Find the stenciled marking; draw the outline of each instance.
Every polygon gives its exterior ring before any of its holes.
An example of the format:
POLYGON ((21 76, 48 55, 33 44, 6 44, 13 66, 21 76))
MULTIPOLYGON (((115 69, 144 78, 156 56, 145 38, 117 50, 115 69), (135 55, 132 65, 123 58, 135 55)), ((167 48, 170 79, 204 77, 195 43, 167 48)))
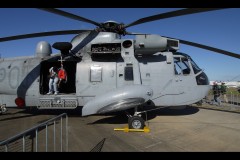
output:
POLYGON ((12 89, 14 89, 18 87, 19 81, 19 69, 16 65, 15 67, 13 67, 9 73, 9 84, 12 89))

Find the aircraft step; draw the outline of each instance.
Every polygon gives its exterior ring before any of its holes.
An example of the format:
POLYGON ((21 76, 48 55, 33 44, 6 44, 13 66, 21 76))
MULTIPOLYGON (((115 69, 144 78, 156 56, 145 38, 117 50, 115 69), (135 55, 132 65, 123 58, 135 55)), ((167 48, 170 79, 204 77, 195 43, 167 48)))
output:
POLYGON ((70 97, 56 96, 48 97, 50 96, 47 97, 39 98, 39 102, 38 109, 75 109, 77 107, 78 103, 77 98, 75 97, 70 97))

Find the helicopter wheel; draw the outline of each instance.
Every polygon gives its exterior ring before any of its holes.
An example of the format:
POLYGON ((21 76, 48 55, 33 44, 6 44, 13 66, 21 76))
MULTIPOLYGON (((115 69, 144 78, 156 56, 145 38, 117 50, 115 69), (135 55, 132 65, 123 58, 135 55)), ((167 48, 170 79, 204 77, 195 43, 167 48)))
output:
POLYGON ((129 129, 143 129, 145 125, 144 122, 143 118, 139 116, 133 116, 129 118, 128 121, 129 129))

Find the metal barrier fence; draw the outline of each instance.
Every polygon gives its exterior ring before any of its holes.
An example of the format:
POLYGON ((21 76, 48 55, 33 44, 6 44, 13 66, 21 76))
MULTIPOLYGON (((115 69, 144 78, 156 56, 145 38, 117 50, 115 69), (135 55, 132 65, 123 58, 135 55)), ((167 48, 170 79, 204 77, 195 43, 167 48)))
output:
POLYGON ((68 117, 66 113, 57 116, 49 120, 24 131, 14 136, 0 142, 0 151, 3 152, 14 152, 18 151, 27 152, 39 152, 47 151, 45 152, 52 151, 59 151, 63 152, 63 150, 67 152, 68 150, 68 117), (65 117, 66 121, 65 122, 65 132, 63 132, 64 125, 63 121, 63 117, 65 117), (50 130, 52 130, 53 135, 49 135, 50 130), (53 141, 50 145, 49 140, 50 139, 53 141), (55 131, 60 129, 60 133, 55 131), (65 148, 63 144, 63 143, 65 142, 65 148), (60 121, 60 125, 57 125, 59 122, 60 121), (63 140, 63 137, 65 137, 65 140, 63 140), (61 141, 57 141, 58 138, 61 141), (44 130, 45 128, 45 132, 44 134, 44 130), (53 125, 53 127, 50 126, 53 125))
POLYGON ((229 98, 229 102, 231 105, 235 105, 240 106, 240 94, 236 94, 238 95, 231 93, 230 94, 226 96, 231 97, 229 98))
MULTIPOLYGON (((227 92, 225 95, 220 92, 216 95, 220 95, 218 97, 222 105, 225 104, 223 105, 231 106, 240 107, 240 93, 232 92, 227 92)), ((214 102, 214 93, 212 90, 207 97, 207 100, 209 103, 214 102)))

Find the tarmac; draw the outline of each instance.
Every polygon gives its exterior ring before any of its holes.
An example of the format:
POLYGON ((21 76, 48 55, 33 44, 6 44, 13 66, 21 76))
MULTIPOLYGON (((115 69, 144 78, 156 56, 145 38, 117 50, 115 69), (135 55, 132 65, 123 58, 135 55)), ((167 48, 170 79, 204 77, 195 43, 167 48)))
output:
MULTIPOLYGON (((68 113, 68 151, 65 147, 62 151, 77 152, 88 152, 93 151, 100 152, 230 152, 240 152, 240 112, 239 110, 240 106, 235 107, 226 105, 219 106, 215 106, 204 103, 200 106, 194 105, 188 106, 184 109, 173 109, 163 108, 158 110, 152 111, 147 114, 147 119, 146 124, 150 129, 150 133, 140 132, 132 132, 114 131, 114 128, 123 128, 127 126, 127 116, 123 113, 119 113, 104 115, 96 115, 85 117, 81 117, 81 113, 78 111, 66 111, 62 110, 58 111, 49 111, 45 110, 41 111, 27 111, 23 109, 9 108, 7 113, 0 115, 0 141, 1 141, 42 122, 54 117, 64 112, 68 113)), ((46 135, 43 128, 39 135, 39 147, 38 151, 45 152, 44 144, 46 137, 41 138, 40 135, 46 135)), ((35 148, 33 143, 27 143, 29 152, 34 151, 31 147, 35 148)), ((53 151, 52 147, 49 145, 49 151, 53 151)), ((49 143, 53 141, 49 135, 49 143)), ((52 130, 48 126, 49 134, 52 130)), ((22 151, 18 149, 13 151, 22 151)))

